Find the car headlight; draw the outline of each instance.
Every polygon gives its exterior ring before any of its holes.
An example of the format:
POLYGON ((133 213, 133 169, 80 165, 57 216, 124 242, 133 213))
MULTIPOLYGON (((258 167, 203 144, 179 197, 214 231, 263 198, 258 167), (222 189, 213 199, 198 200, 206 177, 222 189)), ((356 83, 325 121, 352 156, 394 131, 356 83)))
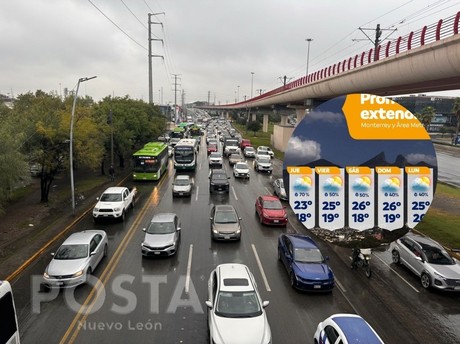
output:
POLYGON ((43 275, 45 278, 49 278, 50 277, 48 273, 46 272, 45 271, 43 275))
POLYGON ((219 232, 215 229, 212 230, 214 234, 218 234, 219 232))
POLYGON ((92 211, 97 212, 99 211, 99 208, 93 208, 95 209, 92 211))
POLYGON ((78 277, 82 275, 83 275, 84 271, 82 270, 78 271, 77 273, 73 274, 72 278, 73 277, 78 277))
POLYGON ((116 207, 118 208, 114 208, 113 211, 116 212, 120 211, 120 208, 116 207))
POLYGON ((435 271, 434 273, 435 277, 439 279, 446 280, 446 277, 442 275, 435 271))

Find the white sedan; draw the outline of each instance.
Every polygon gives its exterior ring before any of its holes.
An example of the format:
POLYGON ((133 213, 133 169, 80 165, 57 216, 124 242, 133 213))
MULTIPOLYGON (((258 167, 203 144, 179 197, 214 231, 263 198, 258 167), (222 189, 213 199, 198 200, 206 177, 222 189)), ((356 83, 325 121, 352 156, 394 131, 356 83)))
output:
POLYGON ((50 288, 63 288, 74 287, 87 282, 89 277, 96 268, 100 262, 107 254, 108 239, 105 231, 101 230, 88 230, 75 233, 68 237, 55 253, 52 254, 53 258, 47 267, 43 276, 44 282, 44 286, 50 288))
POLYGON ((255 343, 260 344, 271 344, 271 332, 265 310, 269 303, 268 301, 262 301, 256 287, 254 277, 246 265, 234 263, 220 264, 211 273, 208 283, 208 300, 205 302, 208 309, 208 322, 210 342, 216 344, 230 343, 249 344, 255 343))

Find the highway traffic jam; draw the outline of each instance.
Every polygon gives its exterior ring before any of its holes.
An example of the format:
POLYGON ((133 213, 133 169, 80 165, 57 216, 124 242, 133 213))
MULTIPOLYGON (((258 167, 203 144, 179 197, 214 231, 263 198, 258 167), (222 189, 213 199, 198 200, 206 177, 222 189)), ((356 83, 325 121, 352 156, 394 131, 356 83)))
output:
POLYGON ((255 147, 222 118, 207 119, 198 125, 190 122, 167 133, 134 154, 133 178, 110 187, 100 196, 91 212, 80 221, 70 235, 52 250, 52 255, 38 260, 17 283, 18 289, 30 296, 17 300, 23 343, 43 342, 180 343, 289 343, 312 342, 319 344, 334 343, 454 343, 459 338, 460 306, 456 280, 460 281, 460 265, 440 245, 421 236, 409 235, 369 255, 373 278, 352 267, 352 251, 316 239, 299 223, 290 208, 282 177, 282 164, 268 145, 255 147), (45 325, 53 323, 53 330, 43 331, 45 325))

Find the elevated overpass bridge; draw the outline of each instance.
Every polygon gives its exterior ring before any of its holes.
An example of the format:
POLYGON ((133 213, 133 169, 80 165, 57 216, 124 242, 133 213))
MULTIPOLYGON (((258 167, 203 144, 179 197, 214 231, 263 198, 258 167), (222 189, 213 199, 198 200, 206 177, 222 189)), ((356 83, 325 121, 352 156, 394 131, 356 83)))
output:
POLYGON ((298 123, 310 109, 327 100, 341 95, 353 93, 368 93, 383 96, 394 96, 404 94, 452 90, 460 89, 460 38, 459 31, 460 11, 454 15, 388 42, 377 47, 348 58, 309 74, 287 84, 245 101, 217 106, 201 107, 225 112, 234 111, 245 111, 264 114, 263 131, 268 129, 268 112, 279 111, 282 116, 281 124, 275 126, 272 141, 273 146, 283 152, 295 127, 287 124, 287 115, 295 111, 298 123))

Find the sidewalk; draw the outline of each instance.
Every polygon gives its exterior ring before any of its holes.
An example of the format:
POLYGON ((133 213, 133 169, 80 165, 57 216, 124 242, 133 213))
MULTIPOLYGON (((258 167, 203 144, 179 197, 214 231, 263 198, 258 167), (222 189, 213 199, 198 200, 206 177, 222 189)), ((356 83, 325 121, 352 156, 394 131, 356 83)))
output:
POLYGON ((101 176, 99 170, 95 171, 79 170, 76 175, 80 181, 89 179, 100 180, 96 187, 81 193, 77 191, 75 195, 76 202, 75 215, 72 215, 71 194, 69 178, 67 173, 58 174, 50 192, 48 204, 40 203, 40 178, 33 178, 29 188, 29 192, 19 199, 6 206, 4 215, 0 215, 1 228, 0 233, 0 280, 8 277, 25 262, 82 214, 92 209, 96 199, 109 185, 115 185, 126 176, 126 172, 117 174, 115 182, 111 182, 108 176, 101 176))

